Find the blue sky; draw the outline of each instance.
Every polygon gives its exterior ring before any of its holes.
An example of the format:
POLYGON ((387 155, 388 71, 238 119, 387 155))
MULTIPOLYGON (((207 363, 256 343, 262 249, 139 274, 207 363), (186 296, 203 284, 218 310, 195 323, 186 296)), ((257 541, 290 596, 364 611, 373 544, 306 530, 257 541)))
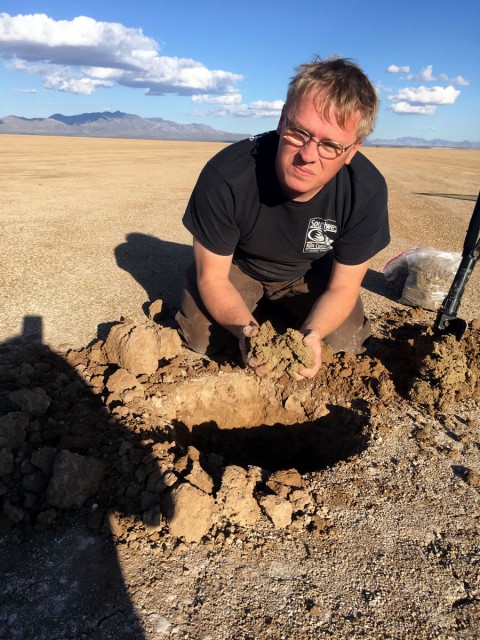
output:
POLYGON ((441 0, 368 1, 316 2, 273 0, 244 0, 237 2, 210 0, 157 0, 129 2, 122 0, 47 0, 33 2, 3 1, 0 6, 0 116, 46 117, 55 113, 70 115, 86 112, 118 110, 146 117, 160 117, 182 123, 199 122, 228 132, 257 133, 275 128, 289 81, 296 66, 316 56, 339 55, 355 59, 376 86, 382 103, 373 137, 392 138, 404 136, 480 141, 480 35, 480 3, 476 0, 451 1, 441 0))

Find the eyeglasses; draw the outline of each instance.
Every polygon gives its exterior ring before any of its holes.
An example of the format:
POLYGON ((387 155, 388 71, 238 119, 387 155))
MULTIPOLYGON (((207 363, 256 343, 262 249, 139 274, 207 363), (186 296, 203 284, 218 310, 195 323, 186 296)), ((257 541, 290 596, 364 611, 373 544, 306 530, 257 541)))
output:
POLYGON ((316 143, 319 157, 326 159, 335 159, 339 157, 357 143, 356 141, 353 143, 345 147, 339 143, 327 140, 316 140, 309 132, 289 124, 289 119, 286 117, 285 131, 283 135, 286 140, 293 145, 299 148, 304 147, 312 141, 316 143))

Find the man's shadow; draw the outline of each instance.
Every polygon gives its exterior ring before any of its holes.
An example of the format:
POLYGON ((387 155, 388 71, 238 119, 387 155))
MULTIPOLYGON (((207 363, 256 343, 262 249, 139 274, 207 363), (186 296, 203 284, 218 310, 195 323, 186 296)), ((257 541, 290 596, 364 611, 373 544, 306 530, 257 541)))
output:
POLYGON ((193 258, 192 246, 162 240, 142 233, 133 232, 126 235, 126 241, 116 247, 114 253, 118 266, 129 273, 145 290, 150 301, 161 299, 172 309, 178 309, 180 305, 183 286, 183 275, 186 268, 193 258))
POLYGON ((367 290, 373 293, 392 301, 397 301, 399 297, 398 291, 396 291, 393 285, 387 280, 382 272, 379 272, 369 268, 362 282, 362 287, 367 290))

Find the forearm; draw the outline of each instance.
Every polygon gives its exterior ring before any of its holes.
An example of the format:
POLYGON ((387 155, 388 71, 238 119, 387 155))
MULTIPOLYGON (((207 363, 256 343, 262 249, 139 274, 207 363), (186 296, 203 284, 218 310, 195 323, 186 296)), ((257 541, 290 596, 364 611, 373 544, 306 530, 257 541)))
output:
POLYGON ((353 266, 344 265, 334 261, 329 285, 313 306, 302 327, 303 332, 309 329, 315 330, 319 338, 323 339, 341 326, 354 309, 360 294, 360 287, 369 265, 369 261, 353 266))
POLYGON ((256 322, 252 314, 249 310, 240 294, 229 280, 202 279, 200 278, 198 282, 198 287, 203 303, 215 321, 239 339, 242 337, 242 330, 245 326, 256 322))
POLYGON ((352 311, 358 299, 358 295, 355 291, 339 289, 327 289, 317 300, 303 324, 301 329, 303 333, 309 330, 315 330, 321 340, 329 335, 339 327, 348 317, 352 311))

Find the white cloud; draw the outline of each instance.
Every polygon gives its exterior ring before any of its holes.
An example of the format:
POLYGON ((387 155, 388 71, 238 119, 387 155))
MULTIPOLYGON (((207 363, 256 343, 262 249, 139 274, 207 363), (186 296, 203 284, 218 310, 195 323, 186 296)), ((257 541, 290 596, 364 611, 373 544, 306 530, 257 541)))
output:
POLYGON ((247 104, 225 104, 214 109, 208 111, 208 115, 223 116, 246 117, 253 117, 257 118, 264 117, 280 117, 281 111, 284 104, 283 100, 276 100, 272 101, 254 101, 247 104))
POLYGON ((14 89, 14 92, 18 93, 27 94, 35 94, 37 93, 37 89, 31 88, 33 89, 14 89))
POLYGON ((387 67, 386 71, 387 73, 391 73, 393 74, 402 72, 407 73, 411 70, 409 66, 398 66, 394 64, 392 64, 387 67))
POLYGON ((461 92, 450 85, 446 87, 435 86, 430 88, 423 86, 416 88, 408 87, 399 90, 396 95, 389 97, 390 100, 401 102, 404 101, 415 104, 444 105, 454 104, 456 99, 461 92))
POLYGON ((242 97, 240 93, 229 94, 231 95, 217 96, 212 96, 207 94, 195 95, 192 96, 192 101, 198 103, 218 104, 229 105, 237 104, 241 103, 242 97))
POLYGON ((107 68, 97 67, 82 67, 81 70, 85 75, 93 78, 112 79, 116 79, 122 76, 122 71, 118 69, 107 68))
POLYGON ((469 81, 464 78, 460 75, 458 75, 453 78, 449 79, 451 80, 449 81, 458 86, 469 86, 469 81))
POLYGON ((460 86, 469 86, 469 81, 464 78, 460 75, 458 75, 452 78, 449 78, 446 73, 443 73, 439 74, 440 79, 450 82, 455 85, 460 86))
POLYGON ((90 95, 95 92, 98 87, 105 87, 107 88, 113 86, 113 83, 103 80, 96 80, 92 78, 65 76, 62 71, 57 71, 44 76, 44 87, 48 89, 55 89, 65 92, 86 95, 90 95))
POLYGON ((429 65, 421 70, 419 74, 411 74, 407 76, 408 79, 413 81, 426 82, 434 81, 437 79, 433 75, 433 65, 429 65))
POLYGON ((436 110, 436 105, 413 105, 407 102, 403 101, 392 105, 388 108, 388 110, 398 114, 427 115, 433 115, 436 110))
POLYGON ((25 72, 43 75, 45 88, 84 94, 92 93, 99 87, 109 87, 116 83, 123 86, 144 89, 147 95, 162 95, 166 93, 189 95, 200 93, 219 95, 238 93, 234 85, 243 79, 241 75, 222 70, 209 69, 199 62, 192 59, 160 56, 158 43, 153 39, 144 35, 142 29, 128 28, 118 23, 100 22, 85 16, 79 16, 70 21, 64 20, 56 21, 44 14, 10 16, 6 13, 0 13, 0 55, 10 67, 25 72))

